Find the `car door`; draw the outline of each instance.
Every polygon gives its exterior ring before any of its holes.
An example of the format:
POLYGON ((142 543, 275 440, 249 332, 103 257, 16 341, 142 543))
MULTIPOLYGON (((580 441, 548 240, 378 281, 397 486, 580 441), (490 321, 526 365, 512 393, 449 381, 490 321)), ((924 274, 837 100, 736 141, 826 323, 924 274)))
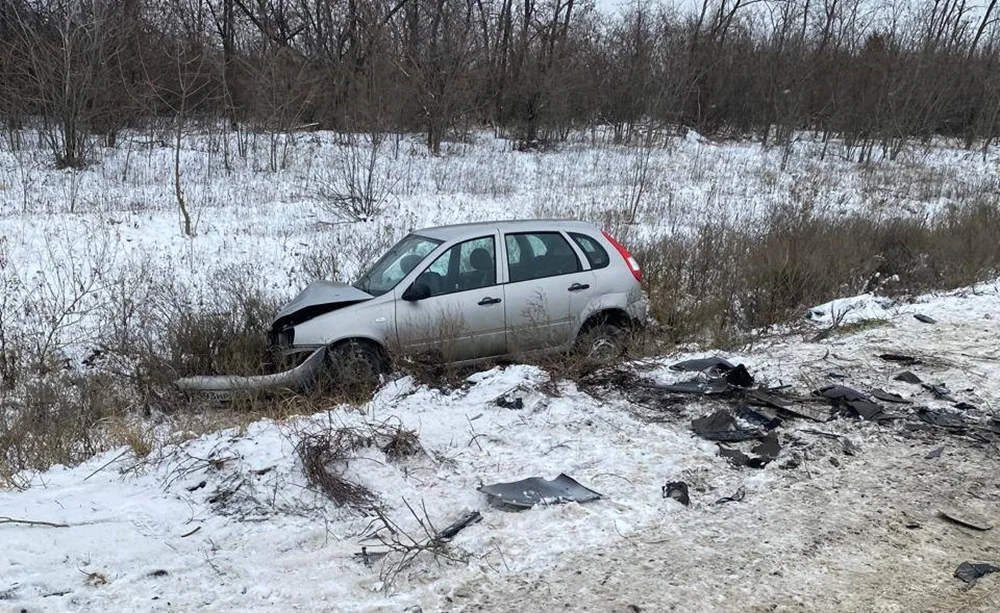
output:
POLYGON ((413 354, 432 354, 447 362, 461 361, 499 356, 506 352, 505 319, 502 288, 497 282, 497 235, 478 237, 455 244, 436 258, 416 277, 413 286, 427 286, 427 296, 417 300, 402 300, 405 289, 401 289, 396 301, 396 316, 397 335, 402 351, 413 354))
POLYGON ((562 347, 572 342, 577 325, 577 317, 594 291, 594 272, 585 269, 576 251, 562 233, 554 231, 506 233, 504 239, 508 283, 504 286, 507 327, 507 348, 510 353, 562 347))

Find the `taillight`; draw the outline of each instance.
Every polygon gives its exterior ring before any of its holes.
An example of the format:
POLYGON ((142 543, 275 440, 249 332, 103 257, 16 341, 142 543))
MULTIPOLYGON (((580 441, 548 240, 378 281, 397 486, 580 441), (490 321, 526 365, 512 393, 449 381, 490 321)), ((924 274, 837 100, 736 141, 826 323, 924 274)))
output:
POLYGON ((611 243, 627 263, 628 267, 637 281, 642 282, 642 273, 638 264, 630 252, 606 231, 602 231, 603 236, 611 243))

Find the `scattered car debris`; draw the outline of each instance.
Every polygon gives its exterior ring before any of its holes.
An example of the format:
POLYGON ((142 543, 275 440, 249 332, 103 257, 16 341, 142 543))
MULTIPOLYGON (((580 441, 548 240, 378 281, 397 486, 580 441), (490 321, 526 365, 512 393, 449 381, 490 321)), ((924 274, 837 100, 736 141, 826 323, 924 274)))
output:
POLYGON ((840 380, 847 379, 848 375, 842 372, 838 371, 831 371, 827 373, 827 377, 840 380))
POLYGON ((755 409, 745 405, 741 405, 736 408, 735 415, 739 418, 768 430, 772 430, 779 426, 782 422, 781 418, 768 411, 761 409, 755 409))
POLYGON ((790 414, 816 421, 825 422, 833 416, 829 408, 809 406, 803 403, 794 403, 778 396, 773 388, 769 390, 762 389, 752 390, 745 395, 746 401, 751 404, 775 408, 790 414))
POLYGON ((925 459, 933 459, 941 457, 944 450, 944 445, 929 452, 925 455, 925 459))
POLYGON ((930 324, 935 324, 938 322, 929 316, 922 314, 918 313, 914 314, 914 318, 919 321, 923 323, 930 324))
POLYGON ((684 506, 688 506, 690 502, 688 486, 685 482, 667 482, 661 489, 663 499, 671 498, 679 502, 684 506))
POLYGON ((535 477, 508 483, 499 483, 480 486, 479 490, 488 496, 491 502, 498 505, 522 508, 530 508, 539 504, 546 505, 569 502, 585 503, 601 499, 603 495, 584 486, 565 474, 561 474, 552 480, 535 477))
POLYGON ((739 502, 743 500, 746 493, 745 488, 740 486, 735 493, 730 496, 720 498, 714 502, 716 504, 723 504, 731 502, 739 502))
POLYGON ((472 511, 467 513, 457 520, 439 532, 434 537, 434 541, 440 543, 448 542, 462 530, 471 525, 477 523, 482 520, 482 514, 478 511, 472 511))
POLYGON ((781 448, 777 433, 772 431, 760 440, 760 442, 751 449, 751 453, 757 454, 762 459, 769 461, 776 459, 778 457, 781 448))
POLYGON ((911 404, 911 401, 898 394, 884 390, 880 388, 876 388, 872 390, 871 394, 875 399, 887 402, 901 404, 911 404))
POLYGON ((857 416, 869 421, 879 421, 896 418, 885 412, 881 406, 871 401, 867 396, 855 389, 840 385, 831 385, 815 391, 814 394, 829 399, 835 407, 846 411, 849 416, 857 416))
POLYGON ((923 362, 919 359, 913 356, 889 353, 885 353, 878 356, 881 359, 885 361, 899 363, 909 366, 910 365, 917 365, 923 362))
POLYGON ((936 385, 921 383, 922 387, 932 393, 936 398, 950 402, 956 402, 954 398, 950 395, 951 393, 945 385, 941 384, 936 385))
POLYGON ((726 382, 734 386, 744 388, 748 388, 752 386, 754 382, 754 377, 751 375, 743 364, 739 364, 725 375, 726 382))
POLYGON ((715 357, 692 359, 673 364, 669 368, 676 371, 697 372, 703 372, 713 370, 721 374, 732 370, 735 366, 723 358, 715 357))
POLYGON ((992 529, 993 525, 986 519, 971 512, 957 509, 948 509, 944 510, 939 510, 939 516, 953 523, 977 530, 982 531, 987 531, 992 529))
POLYGON ((750 456, 737 449, 730 448, 720 443, 718 444, 720 457, 724 457, 733 465, 738 467, 743 466, 754 468, 763 468, 778 456, 781 447, 776 432, 770 432, 750 451, 756 456, 750 456))
POLYGON ((931 425, 949 429, 964 429, 968 424, 962 415, 948 412, 942 409, 931 409, 924 407, 916 409, 915 415, 922 421, 931 425))
POLYGON ((818 389, 813 393, 832 400, 853 401, 865 400, 868 398, 865 395, 858 391, 848 387, 840 385, 832 385, 818 389))
POLYGON ((917 375, 910 371, 903 371, 892 378, 895 380, 913 384, 922 384, 923 382, 917 375))
POLYGON ((723 442, 737 442, 759 438, 764 435, 760 430, 739 429, 733 417, 726 409, 720 409, 710 415, 692 420, 691 424, 692 428, 697 435, 707 440, 723 442))
POLYGON ((721 378, 708 381, 693 380, 660 386, 656 386, 661 390, 675 393, 688 394, 721 394, 728 391, 729 385, 725 379, 721 378))
POLYGON ((959 402, 954 405, 955 408, 964 411, 973 411, 978 410, 976 406, 969 403, 962 401, 964 402, 959 402))
POLYGON ((975 585, 979 579, 989 574, 1000 571, 1000 567, 987 563, 980 562, 974 563, 966 561, 960 564, 954 572, 954 576, 965 583, 971 585, 975 585))
POLYGON ((523 398, 519 397, 512 397, 506 395, 498 397, 495 401, 496 406, 502 408, 516 410, 521 410, 524 406, 523 398))

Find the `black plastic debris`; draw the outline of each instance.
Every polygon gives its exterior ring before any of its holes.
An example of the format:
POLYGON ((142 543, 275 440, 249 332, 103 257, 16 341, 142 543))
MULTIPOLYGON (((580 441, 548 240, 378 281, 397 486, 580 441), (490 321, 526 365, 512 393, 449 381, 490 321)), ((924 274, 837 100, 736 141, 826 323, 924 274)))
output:
POLYGON ((937 322, 936 320, 926 315, 917 313, 918 314, 914 314, 914 318, 923 323, 930 324, 936 324, 937 322))
POLYGON ((744 388, 748 388, 754 384, 754 377, 751 375, 743 364, 739 364, 725 375, 726 382, 734 386, 744 388))
POLYGON ((457 520, 436 534, 433 540, 439 543, 448 542, 462 530, 471 525, 477 523, 483 519, 479 511, 472 511, 465 514, 457 520))
POLYGON ((871 394, 875 399, 898 404, 909 404, 913 401, 911 401, 898 394, 878 388, 872 390, 871 394))
POLYGON ((694 380, 660 386, 656 388, 668 392, 687 394, 721 394, 729 391, 729 385, 724 378, 705 381, 694 380))
POLYGON ((842 385, 832 385, 821 388, 814 393, 822 396, 831 400, 856 401, 867 400, 867 396, 856 390, 842 385))
POLYGON ((769 432, 766 436, 761 439, 758 444, 751 449, 751 453, 756 454, 759 458, 768 462, 777 458, 781 449, 780 443, 776 432, 769 432))
POLYGON ((954 576, 965 583, 974 586, 979 579, 989 574, 1000 571, 1000 567, 988 563, 978 562, 980 563, 964 562, 955 569, 954 576))
POLYGON ((831 371, 827 373, 827 377, 829 378, 841 380, 847 378, 847 375, 845 373, 838 371, 831 371))
POLYGON ((746 392, 745 399, 748 403, 760 406, 768 406, 796 416, 816 421, 828 421, 832 416, 830 409, 825 407, 815 407, 800 403, 794 403, 777 395, 773 390, 758 389, 746 392))
POLYGON ((986 519, 971 512, 959 509, 948 509, 944 510, 939 510, 939 516, 953 523, 966 527, 980 531, 987 531, 992 529, 993 525, 986 519))
POLYGON ((903 371, 892 378, 895 380, 913 384, 922 384, 923 382, 917 375, 910 371, 903 371))
POLYGON ((941 457, 944 450, 944 445, 929 452, 925 455, 925 459, 933 459, 941 457))
POLYGON ((712 370, 722 373, 732 370, 735 366, 723 358, 715 357, 704 358, 687 360, 673 364, 669 368, 676 371, 701 372, 712 370))
POLYGON ((763 409, 755 409, 745 405, 741 405, 735 409, 735 415, 745 421, 768 430, 772 430, 782 424, 781 418, 763 409))
POLYGON ((685 482, 667 482, 661 489, 663 499, 670 498, 676 500, 685 506, 689 506, 690 502, 688 486, 685 482))
POLYGON ((516 410, 521 410, 524 406, 523 398, 519 397, 510 397, 505 395, 500 397, 495 400, 496 405, 501 408, 516 410))
POLYGON ((743 500, 745 496, 745 488, 740 486, 735 493, 730 496, 720 498, 714 502, 716 504, 723 504, 731 502, 739 502, 743 500))
POLYGON ((879 354, 879 358, 885 361, 899 363, 909 366, 921 364, 921 360, 912 356, 899 354, 887 353, 879 354))
POLYGON ((737 449, 727 447, 719 442, 719 456, 727 459, 732 465, 737 467, 746 466, 752 468, 763 468, 778 456, 780 448, 776 432, 769 432, 758 444, 751 449, 751 453, 756 455, 750 456, 737 449))
POLYGON ((815 391, 814 393, 830 400, 836 406, 846 411, 849 416, 856 416, 869 421, 879 421, 895 418, 885 412, 881 406, 869 400, 867 396, 855 389, 840 385, 831 385, 815 391))
POLYGON ((522 508, 530 508, 539 504, 546 505, 569 502, 583 503, 599 500, 603 495, 584 486, 565 474, 560 474, 557 478, 550 480, 534 477, 514 482, 479 486, 479 490, 488 496, 491 502, 498 505, 522 508))
POLYGON ((937 385, 922 383, 922 387, 932 393, 936 398, 950 402, 955 402, 955 399, 949 394, 951 393, 945 385, 941 384, 937 385))
POLYGON ((738 428, 731 414, 726 410, 720 409, 710 415, 692 420, 691 427, 697 435, 707 440, 723 442, 738 442, 762 437, 763 433, 759 431, 738 428))
POLYGON ((961 429, 967 426, 966 420, 959 414, 952 413, 939 409, 930 409, 921 407, 916 412, 916 416, 923 422, 939 427, 951 429, 961 429))
POLYGON ((388 555, 389 551, 380 551, 374 552, 368 551, 367 547, 363 546, 361 552, 357 552, 353 554, 354 558, 363 563, 368 567, 372 567, 376 563, 388 555))
POLYGON ((962 411, 973 411, 978 410, 976 406, 969 403, 962 401, 964 402, 959 402, 954 405, 955 408, 962 411))

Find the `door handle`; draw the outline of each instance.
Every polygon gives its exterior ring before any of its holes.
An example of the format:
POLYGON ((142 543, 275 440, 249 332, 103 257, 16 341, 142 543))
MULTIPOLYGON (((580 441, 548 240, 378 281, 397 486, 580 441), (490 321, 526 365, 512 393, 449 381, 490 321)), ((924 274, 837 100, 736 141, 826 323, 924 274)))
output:
POLYGON ((501 303, 501 298, 485 297, 478 302, 478 305, 482 306, 486 306, 501 303))
POLYGON ((572 292, 577 291, 585 290, 590 288, 589 284, 573 283, 567 290, 572 292))

